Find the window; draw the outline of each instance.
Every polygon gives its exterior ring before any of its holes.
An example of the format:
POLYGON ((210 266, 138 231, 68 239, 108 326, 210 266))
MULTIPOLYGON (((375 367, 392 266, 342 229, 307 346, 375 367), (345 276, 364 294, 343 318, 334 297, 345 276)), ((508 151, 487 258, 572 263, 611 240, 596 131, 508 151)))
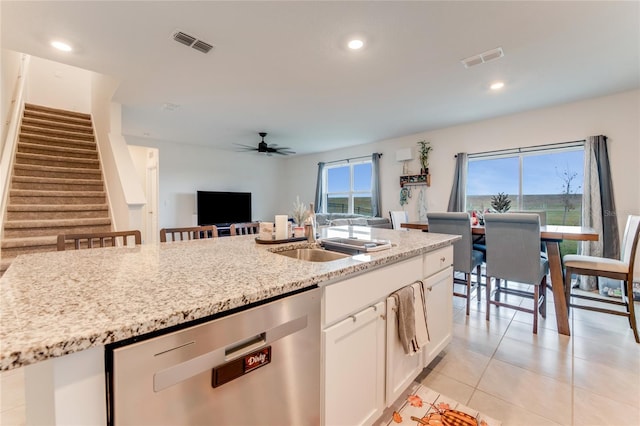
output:
MULTIPOLYGON (((466 207, 467 211, 484 211, 491 208, 491 197, 501 192, 507 194, 511 202, 510 210, 533 210, 546 212, 546 225, 580 225, 582 205, 583 163, 584 148, 582 143, 561 144, 553 148, 544 147, 516 150, 508 152, 469 155, 467 182, 467 192, 466 207)), ((563 253, 575 253, 577 249, 577 242, 564 241, 561 248, 563 253)))
POLYGON ((370 159, 365 161, 349 162, 326 166, 324 174, 325 183, 324 188, 326 188, 325 192, 322 196, 327 200, 324 204, 326 213, 352 213, 372 216, 371 189, 372 164, 370 159))

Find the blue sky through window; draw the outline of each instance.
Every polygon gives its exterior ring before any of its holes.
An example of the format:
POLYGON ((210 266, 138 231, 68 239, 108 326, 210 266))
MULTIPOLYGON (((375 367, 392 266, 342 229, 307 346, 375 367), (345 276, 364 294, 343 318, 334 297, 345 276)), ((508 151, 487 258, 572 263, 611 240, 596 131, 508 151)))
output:
MULTIPOLYGON (((327 171, 327 192, 331 193, 342 192, 351 192, 350 183, 350 165, 344 165, 344 166, 328 168, 327 171)), ((371 163, 362 163, 353 165, 354 174, 353 191, 371 191, 371 177, 372 167, 371 163)))
MULTIPOLYGON (((566 179, 562 176, 565 171, 570 175, 576 174, 571 185, 572 193, 581 194, 583 178, 583 150, 558 152, 523 156, 523 194, 559 194, 563 192, 563 185, 566 179)), ((519 194, 519 161, 518 157, 503 158, 470 160, 468 166, 467 195, 487 195, 502 192, 509 194, 519 194)))

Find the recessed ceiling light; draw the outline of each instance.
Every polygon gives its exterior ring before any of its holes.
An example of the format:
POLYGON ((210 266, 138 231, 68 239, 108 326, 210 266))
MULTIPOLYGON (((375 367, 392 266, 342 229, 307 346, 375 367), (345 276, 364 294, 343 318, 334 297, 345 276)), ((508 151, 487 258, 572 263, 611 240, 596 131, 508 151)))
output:
POLYGON ((362 40, 358 39, 353 39, 348 42, 348 47, 353 50, 357 50, 362 48, 364 46, 364 42, 362 40))
POLYGON ((69 45, 63 42, 59 41, 52 41, 50 45, 57 49, 65 52, 69 52, 72 51, 72 47, 69 45))
POLYGON ((503 88, 504 86, 504 82, 498 81, 500 82, 496 82, 490 85, 490 89, 493 90, 499 90, 503 88))

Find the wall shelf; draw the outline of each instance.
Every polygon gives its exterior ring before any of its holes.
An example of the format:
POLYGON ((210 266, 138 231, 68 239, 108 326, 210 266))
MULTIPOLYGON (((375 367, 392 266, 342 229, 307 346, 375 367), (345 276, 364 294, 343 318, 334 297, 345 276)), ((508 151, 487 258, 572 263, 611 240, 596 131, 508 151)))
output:
POLYGON ((420 174, 416 175, 404 175, 400 176, 400 186, 403 187, 409 185, 423 185, 430 186, 431 181, 430 174, 420 174))

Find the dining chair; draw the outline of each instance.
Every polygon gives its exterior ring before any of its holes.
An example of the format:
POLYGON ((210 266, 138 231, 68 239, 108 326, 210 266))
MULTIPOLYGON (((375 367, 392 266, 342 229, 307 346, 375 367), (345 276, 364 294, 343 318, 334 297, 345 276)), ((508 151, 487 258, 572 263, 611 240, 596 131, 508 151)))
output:
POLYGON ((160 231, 160 242, 167 242, 167 234, 171 237, 171 241, 177 241, 201 239, 215 238, 218 237, 218 231, 216 225, 208 225, 204 226, 189 227, 173 228, 162 228, 160 231))
POLYGON ((112 247, 118 246, 120 240, 122 246, 134 245, 141 245, 141 232, 138 230, 129 230, 127 231, 120 231, 76 234, 60 234, 57 238, 57 250, 62 251, 69 249, 93 248, 112 247), (130 237, 133 239, 133 244, 131 244, 130 237), (68 244, 70 242, 73 244, 68 244))
POLYGON ((514 214, 488 213, 484 215, 487 252, 486 256, 486 320, 490 320, 490 311, 491 305, 513 309, 533 314, 533 333, 537 335, 538 321, 538 311, 546 318, 546 283, 549 270, 549 264, 547 259, 540 256, 540 217, 536 214, 512 213, 514 214), (533 309, 522 306, 501 301, 501 293, 512 294, 533 299, 533 309), (511 288, 500 288, 501 279, 533 285, 533 292, 511 288), (491 278, 496 280, 495 299, 491 299, 491 278))
POLYGON ((407 223, 408 221, 408 213, 405 211, 390 211, 389 213, 392 226, 392 229, 397 230, 407 230, 403 228, 401 228, 401 224, 403 223, 407 223))
POLYGON ((249 223, 235 223, 230 226, 230 236, 242 235, 259 234, 259 222, 251 222, 249 223))
POLYGON ((481 302, 481 266, 483 262, 484 253, 472 249, 472 233, 470 219, 470 215, 465 212, 460 213, 456 212, 449 212, 445 213, 427 213, 427 218, 429 226, 429 232, 433 232, 447 234, 459 235, 463 238, 457 241, 453 244, 454 250, 454 257, 453 268, 455 272, 460 272, 464 274, 464 279, 454 278, 454 284, 462 284, 466 286, 466 293, 452 292, 456 296, 466 298, 466 314, 469 315, 470 311, 470 304, 472 289, 472 284, 471 275, 475 268, 476 275, 476 290, 478 302, 481 302))
POLYGON ((634 263, 637 249, 640 238, 640 216, 630 215, 627 220, 621 248, 621 255, 620 260, 586 255, 564 255, 563 260, 565 268, 565 294, 570 307, 628 317, 636 342, 640 343, 635 315, 633 292, 633 285, 634 263), (617 280, 621 280, 621 300, 613 300, 608 298, 572 293, 571 288, 572 274, 580 275, 611 278, 617 280), (604 304, 611 304, 625 307, 626 312, 595 306, 590 306, 570 303, 572 298, 583 299, 604 304))

